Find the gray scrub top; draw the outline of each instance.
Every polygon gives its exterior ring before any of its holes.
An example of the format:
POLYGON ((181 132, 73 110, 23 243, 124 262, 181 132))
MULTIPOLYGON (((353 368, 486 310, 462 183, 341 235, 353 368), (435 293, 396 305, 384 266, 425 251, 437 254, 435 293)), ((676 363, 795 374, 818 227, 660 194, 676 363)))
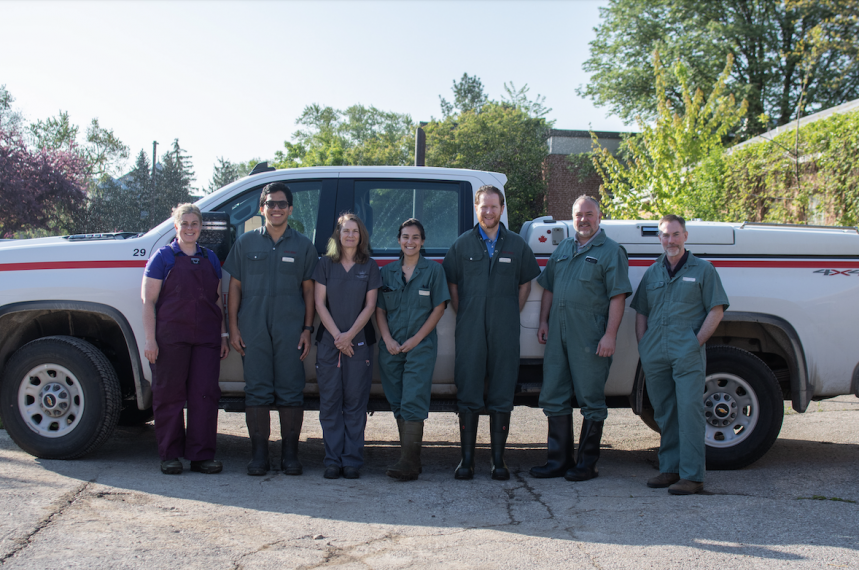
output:
MULTIPOLYGON (((354 264, 347 273, 341 263, 332 261, 329 257, 323 255, 312 275, 313 280, 327 287, 327 307, 340 332, 344 332, 350 329, 365 306, 366 292, 383 287, 379 268, 375 260, 371 259, 363 264, 354 264)), ((375 341, 375 334, 365 328, 352 339, 355 345, 367 342, 372 345, 375 341)), ((334 346, 334 339, 330 331, 324 330, 318 341, 330 346, 334 346)), ((369 321, 367 326, 372 327, 369 321)))

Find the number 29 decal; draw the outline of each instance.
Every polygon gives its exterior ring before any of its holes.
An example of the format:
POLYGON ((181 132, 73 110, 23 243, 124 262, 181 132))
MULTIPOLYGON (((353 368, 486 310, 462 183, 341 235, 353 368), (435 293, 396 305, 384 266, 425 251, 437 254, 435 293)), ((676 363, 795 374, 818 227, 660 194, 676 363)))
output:
POLYGON ((134 256, 141 257, 145 257, 146 255, 146 249, 134 249, 132 255, 134 256))

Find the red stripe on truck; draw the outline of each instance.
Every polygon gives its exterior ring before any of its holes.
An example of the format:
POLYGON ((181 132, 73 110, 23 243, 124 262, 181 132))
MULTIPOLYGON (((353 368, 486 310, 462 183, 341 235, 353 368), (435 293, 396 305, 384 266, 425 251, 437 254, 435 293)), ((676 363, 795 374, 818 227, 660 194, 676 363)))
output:
POLYGON ((0 264, 0 271, 52 270, 61 269, 92 269, 115 268, 144 268, 148 260, 94 260, 92 261, 61 261, 20 263, 0 264))

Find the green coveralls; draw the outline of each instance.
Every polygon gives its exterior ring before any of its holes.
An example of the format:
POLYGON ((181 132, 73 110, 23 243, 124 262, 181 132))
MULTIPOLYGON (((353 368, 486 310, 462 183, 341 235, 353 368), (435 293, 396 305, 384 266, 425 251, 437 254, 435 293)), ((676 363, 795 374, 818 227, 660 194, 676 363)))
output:
POLYGON ((459 411, 476 413, 485 407, 490 412, 510 412, 513 408, 513 399, 519 371, 520 337, 519 286, 529 282, 541 273, 532 251, 522 238, 500 224, 493 257, 490 257, 477 225, 460 236, 448 251, 443 264, 448 282, 457 285, 459 302, 456 323, 455 379, 459 411), (484 385, 488 380, 488 392, 484 402, 484 385))
POLYGON ((730 306, 718 275, 712 264, 689 253, 686 264, 670 279, 664 264, 664 253, 646 271, 631 304, 632 308, 647 317, 647 330, 638 345, 649 397, 654 407, 655 419, 662 432, 659 454, 659 467, 661 473, 679 473, 681 478, 703 483, 705 470, 705 424, 703 398, 706 373, 706 346, 700 346, 696 336, 710 310, 719 305, 730 306))
POLYGON ((241 302, 238 314, 238 327, 246 347, 243 359, 246 406, 303 407, 303 391, 305 384, 304 365, 300 359, 301 351, 297 348, 303 328, 306 308, 301 283, 310 279, 319 257, 310 239, 288 227, 277 243, 273 242, 265 226, 239 236, 222 268, 241 282, 241 302))
MULTIPOLYGON (((400 345, 415 335, 428 319, 434 308, 450 299, 447 284, 442 266, 421 256, 408 283, 404 283, 402 271, 402 260, 391 262, 381 269, 383 286, 378 297, 377 306, 386 312, 386 318, 392 338, 400 345)), ((438 348, 437 333, 434 328, 415 348, 406 353, 391 355, 383 345, 379 349, 379 364, 383 388, 395 417, 411 422, 427 420, 431 396, 432 379, 438 348)))
POLYGON ((553 294, 549 323, 549 332, 544 358, 543 382, 538 403, 548 417, 568 415, 572 412, 571 400, 574 393, 585 419, 602 422, 608 417, 604 391, 612 358, 597 356, 596 351, 600 340, 606 332, 610 299, 617 295, 631 295, 632 290, 628 275, 628 261, 625 249, 607 236, 602 228, 598 234, 583 248, 578 251, 575 237, 563 240, 548 261, 544 271, 537 280, 540 285, 553 294))

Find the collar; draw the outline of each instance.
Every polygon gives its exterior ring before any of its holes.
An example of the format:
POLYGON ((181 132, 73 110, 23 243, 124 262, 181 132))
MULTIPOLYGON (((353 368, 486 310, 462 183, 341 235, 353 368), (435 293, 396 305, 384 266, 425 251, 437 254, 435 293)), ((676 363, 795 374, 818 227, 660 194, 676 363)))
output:
MULTIPOLYGON (((473 231, 478 235, 484 240, 488 240, 488 237, 478 222, 475 226, 473 231)), ((507 230, 503 223, 504 222, 499 222, 499 228, 498 232, 494 241, 497 242, 499 238, 503 237, 507 230)))
POLYGON ((601 245, 606 241, 607 237, 603 228, 600 228, 598 232, 593 235, 588 241, 583 244, 579 244, 575 235, 573 238, 576 244, 576 251, 580 252, 590 245, 592 245, 595 247, 601 245))
MULTIPOLYGON (((178 239, 174 238, 170 245, 170 246, 173 251, 174 255, 180 254, 185 255, 182 251, 178 243, 178 239)), ((202 255, 202 250, 201 246, 197 243, 195 243, 196 249, 195 255, 202 255)))
MULTIPOLYGON (((697 258, 687 249, 685 254, 686 258, 685 263, 675 271, 674 276, 675 277, 681 273, 685 268, 697 266, 698 262, 697 258)), ((667 276, 668 274, 668 269, 666 265, 667 256, 664 252, 655 262, 658 263, 663 267, 667 276)), ((674 278, 669 276, 669 280, 674 278)))
MULTIPOLYGON (((281 239, 285 239, 292 236, 292 228, 288 225, 281 237, 281 239)), ((262 236, 268 236, 271 240, 271 236, 267 229, 267 225, 263 224, 259 230, 262 236)))

